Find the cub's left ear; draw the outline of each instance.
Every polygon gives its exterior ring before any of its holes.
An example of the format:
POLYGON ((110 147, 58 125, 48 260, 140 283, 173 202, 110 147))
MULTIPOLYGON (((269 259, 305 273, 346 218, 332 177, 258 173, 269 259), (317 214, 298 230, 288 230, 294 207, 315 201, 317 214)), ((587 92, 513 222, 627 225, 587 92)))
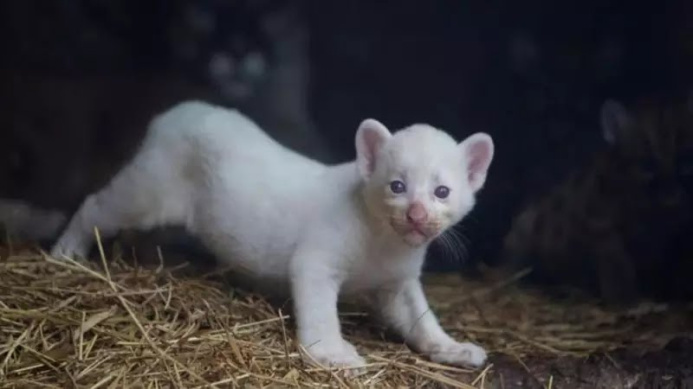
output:
POLYGON ((615 100, 609 99, 602 104, 600 115, 601 127, 602 127, 603 137, 609 144, 614 144, 620 142, 629 135, 629 131, 632 121, 631 116, 626 108, 619 102, 615 100))
POLYGON ((463 140, 459 145, 466 161, 467 177, 470 186, 474 192, 482 188, 486 180, 487 173, 494 155, 494 144, 491 136, 485 133, 476 133, 463 140))
POLYGON ((366 179, 370 177, 375 170, 377 162, 377 156, 384 143, 392 136, 389 130, 381 123, 374 119, 366 119, 360 125, 357 131, 355 141, 357 156, 357 165, 362 177, 366 179))

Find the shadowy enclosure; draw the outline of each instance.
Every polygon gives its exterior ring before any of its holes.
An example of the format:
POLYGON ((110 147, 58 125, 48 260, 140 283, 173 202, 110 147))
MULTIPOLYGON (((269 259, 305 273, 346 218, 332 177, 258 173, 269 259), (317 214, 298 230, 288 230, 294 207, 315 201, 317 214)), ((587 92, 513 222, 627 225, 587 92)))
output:
MULTIPOLYGON (((693 2, 681 0, 642 4, 625 1, 464 1, 172 0, 70 1, 10 0, 0 3, 0 104, 0 201, 13 200, 47 213, 8 233, 0 248, 0 387, 236 387, 693 388, 692 289, 693 265, 693 138, 693 2), (153 116, 186 99, 200 99, 243 111, 280 143, 328 164, 354 159, 354 135, 359 122, 371 116, 393 129, 424 122, 443 129, 460 140, 477 131, 491 134, 497 151, 474 211, 428 253, 425 289, 444 327, 458 339, 476 342, 491 352, 488 366, 476 371, 435 364, 413 353, 350 303, 341 312, 344 332, 371 364, 365 373, 353 380, 303 363, 296 340, 290 302, 272 302, 230 283, 226 275, 211 270, 215 259, 180 229, 123 233, 94 252, 92 262, 58 261, 43 254, 84 198, 104 185, 134 153, 153 116)), ((0 227, 19 219, 7 204, 0 206, 0 227)))

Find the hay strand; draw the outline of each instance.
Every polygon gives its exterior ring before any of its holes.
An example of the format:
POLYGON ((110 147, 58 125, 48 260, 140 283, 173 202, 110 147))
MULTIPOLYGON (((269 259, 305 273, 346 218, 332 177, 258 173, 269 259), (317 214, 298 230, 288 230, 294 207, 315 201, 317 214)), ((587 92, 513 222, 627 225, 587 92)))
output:
MULTIPOLYGON (((236 291, 231 295, 220 281, 174 275, 161 256, 161 264, 153 269, 129 265, 120 260, 109 261, 96 230, 101 263, 82 263, 68 259, 57 260, 41 252, 13 247, 0 249, 0 388, 111 388, 309 387, 375 388, 424 387, 481 388, 499 382, 494 361, 478 371, 434 363, 408 350, 360 312, 341 313, 344 332, 369 362, 356 375, 346 376, 347 370, 316 367, 303 361, 301 348, 296 342, 292 318, 257 295, 236 291)), ((514 290, 511 283, 490 284, 462 282, 455 276, 426 277, 427 293, 444 327, 456 338, 476 342, 487 348, 493 356, 508 355, 525 365, 524 358, 563 355, 586 356, 596 352, 605 353, 635 341, 642 347, 656 347, 684 331, 687 321, 678 319, 683 313, 661 305, 643 306, 636 310, 609 312, 589 302, 555 302, 530 292, 514 290)), ((553 377, 546 376, 548 388, 555 384, 553 377)))

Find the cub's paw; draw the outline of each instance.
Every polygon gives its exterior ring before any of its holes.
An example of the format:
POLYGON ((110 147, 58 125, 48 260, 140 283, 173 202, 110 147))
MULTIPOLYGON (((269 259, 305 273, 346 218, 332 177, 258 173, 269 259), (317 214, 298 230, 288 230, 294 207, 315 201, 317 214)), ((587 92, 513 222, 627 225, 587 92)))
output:
POLYGON ((355 375, 361 373, 361 369, 354 369, 367 363, 358 353, 354 346, 344 340, 340 342, 324 343, 320 342, 304 347, 309 356, 306 360, 313 365, 316 362, 326 368, 350 368, 345 372, 349 375, 355 375))
POLYGON ((471 343, 450 342, 433 348, 429 354, 429 358, 434 362, 460 366, 477 368, 483 366, 487 359, 487 353, 483 348, 471 343))
POLYGON ((87 250, 85 246, 78 237, 65 236, 60 238, 60 239, 53 247, 50 252, 51 257, 58 260, 64 260, 64 257, 79 261, 85 259, 87 256, 87 250))

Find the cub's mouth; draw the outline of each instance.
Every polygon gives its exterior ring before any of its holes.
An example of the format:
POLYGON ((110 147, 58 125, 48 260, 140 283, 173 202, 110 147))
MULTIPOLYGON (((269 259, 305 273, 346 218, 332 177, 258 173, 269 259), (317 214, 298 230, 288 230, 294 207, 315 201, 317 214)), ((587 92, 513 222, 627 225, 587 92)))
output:
POLYGON ((406 243, 415 246, 419 246, 432 240, 439 234, 439 229, 437 225, 430 223, 422 224, 412 223, 405 220, 400 220, 392 217, 390 224, 394 231, 403 238, 406 243))

